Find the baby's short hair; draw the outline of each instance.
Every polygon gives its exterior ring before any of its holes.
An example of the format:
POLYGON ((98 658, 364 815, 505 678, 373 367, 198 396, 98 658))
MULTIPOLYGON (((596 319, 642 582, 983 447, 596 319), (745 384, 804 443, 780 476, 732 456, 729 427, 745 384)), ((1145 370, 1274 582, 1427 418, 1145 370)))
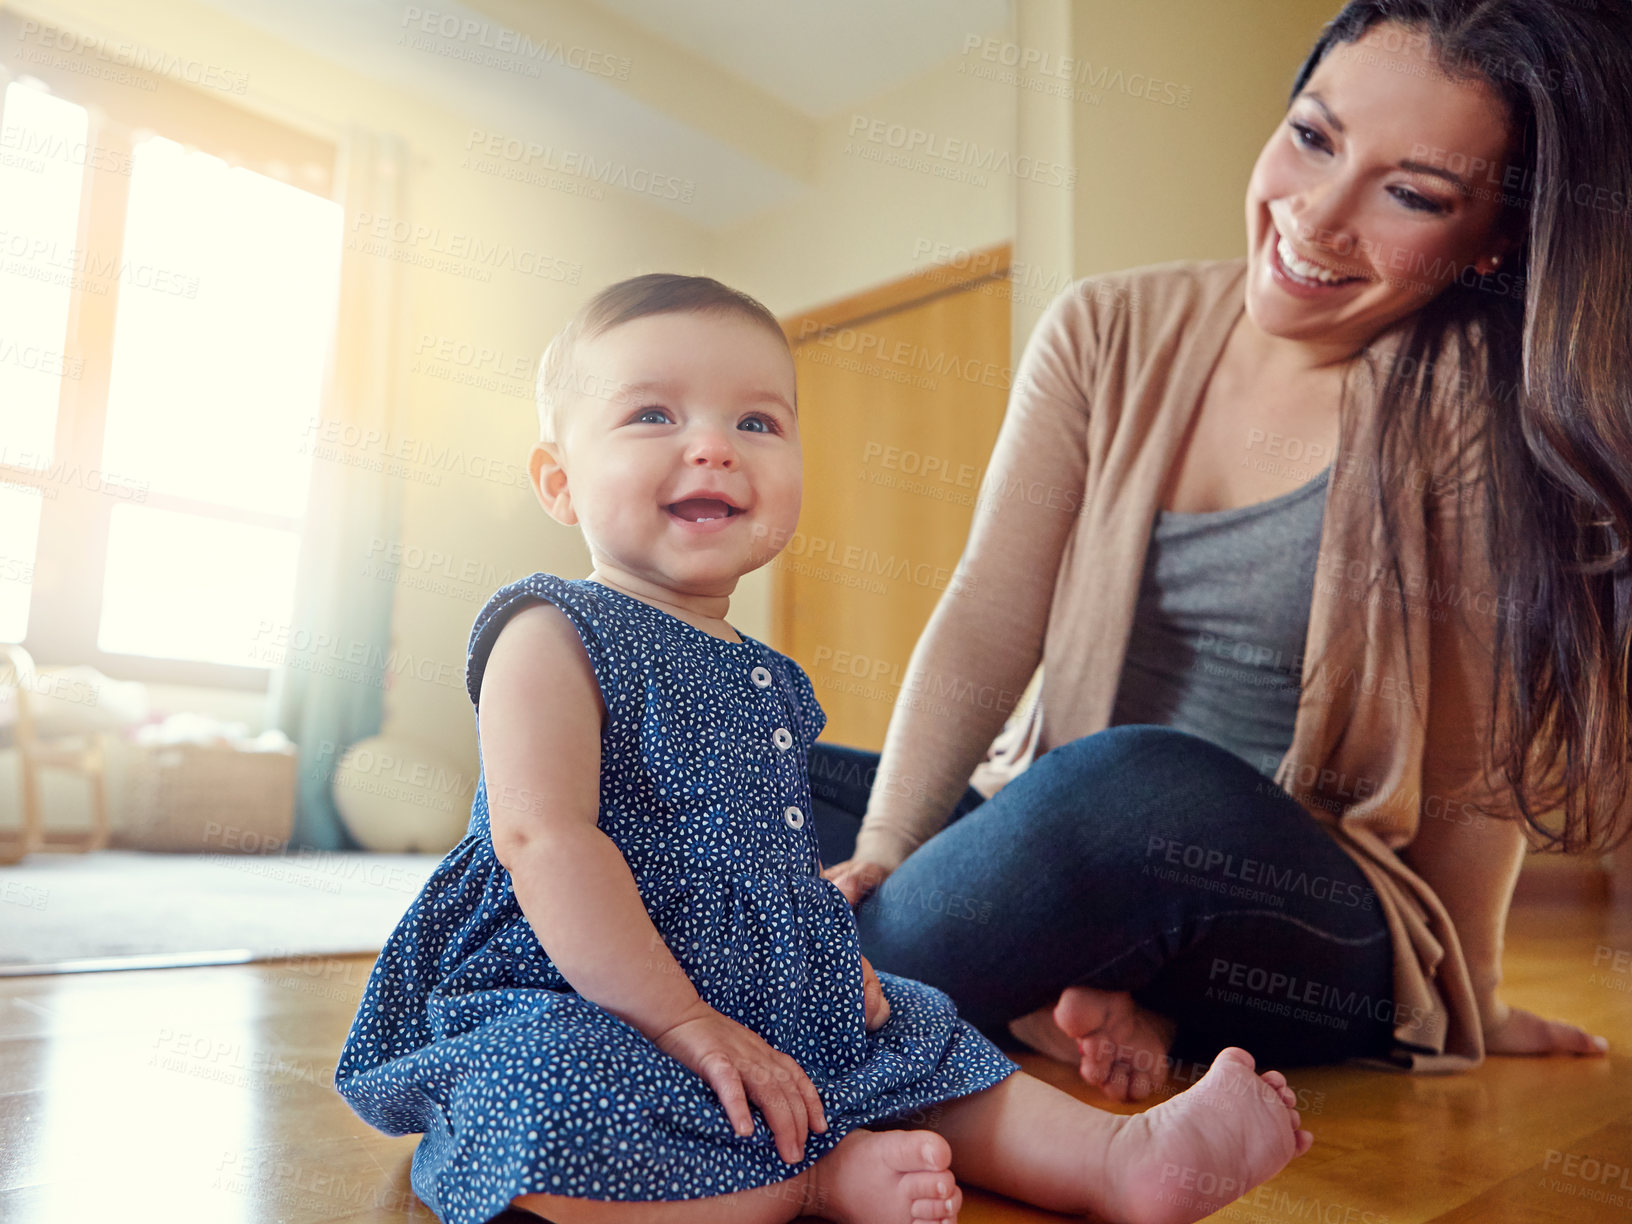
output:
POLYGON ((759 300, 709 277, 664 273, 649 273, 620 281, 600 291, 584 305, 550 341, 540 360, 535 389, 541 442, 555 444, 557 412, 574 382, 575 355, 578 345, 624 323, 656 314, 687 312, 738 315, 767 328, 786 344, 786 337, 776 317, 759 300))

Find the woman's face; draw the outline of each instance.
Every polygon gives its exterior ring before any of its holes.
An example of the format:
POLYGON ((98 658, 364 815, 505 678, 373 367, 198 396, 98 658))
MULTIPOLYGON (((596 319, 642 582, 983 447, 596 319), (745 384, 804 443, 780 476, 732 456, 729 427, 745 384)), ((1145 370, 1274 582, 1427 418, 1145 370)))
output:
MULTIPOLYGON (((1509 136, 1504 106, 1483 80, 1455 81, 1440 74, 1421 35, 1396 23, 1378 23, 1356 42, 1335 45, 1322 59, 1257 159, 1245 197, 1250 259, 1245 302, 1252 320, 1268 334, 1356 351, 1387 326, 1421 306, 1459 278, 1470 285, 1495 267, 1491 258, 1510 248, 1495 232, 1503 191, 1518 193, 1520 169, 1506 166, 1509 136), (1307 267, 1287 269, 1277 246, 1284 238, 1294 255, 1344 279, 1333 287, 1310 283, 1295 272, 1320 277, 1307 267)), ((1504 271, 1491 278, 1491 292, 1523 293, 1522 285, 1504 271)))

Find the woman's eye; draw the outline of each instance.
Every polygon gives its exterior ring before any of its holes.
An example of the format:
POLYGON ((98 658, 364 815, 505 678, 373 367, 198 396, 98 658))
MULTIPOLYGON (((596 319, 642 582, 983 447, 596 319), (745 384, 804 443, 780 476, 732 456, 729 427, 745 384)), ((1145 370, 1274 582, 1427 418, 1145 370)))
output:
POLYGON ((1294 131, 1299 144, 1305 147, 1324 151, 1325 142, 1321 134, 1314 129, 1291 120, 1289 125, 1294 131))
POLYGON ((1396 198, 1413 210, 1435 213, 1442 213, 1446 211, 1446 207, 1438 203, 1407 189, 1401 188, 1396 194, 1396 198))
MULTIPOLYGON (((1420 195, 1408 189, 1401 188, 1397 190, 1392 189, 1396 199, 1412 210, 1437 214, 1447 211, 1445 206, 1420 195)), ((1288 125, 1295 131, 1297 141, 1301 146, 1317 151, 1325 152, 1329 151, 1323 135, 1314 129, 1291 120, 1288 125)))

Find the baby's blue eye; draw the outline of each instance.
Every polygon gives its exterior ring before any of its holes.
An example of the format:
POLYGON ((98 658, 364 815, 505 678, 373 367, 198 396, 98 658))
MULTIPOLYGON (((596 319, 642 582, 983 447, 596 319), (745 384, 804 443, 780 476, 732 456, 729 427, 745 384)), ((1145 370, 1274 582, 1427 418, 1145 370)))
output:
POLYGON ((634 420, 638 422, 644 421, 645 417, 656 415, 667 419, 667 410, 659 407, 641 409, 634 420))
POLYGON ((752 422, 759 422, 764 428, 759 432, 776 432, 778 427, 774 420, 768 417, 760 415, 756 415, 744 419, 743 425, 752 422))

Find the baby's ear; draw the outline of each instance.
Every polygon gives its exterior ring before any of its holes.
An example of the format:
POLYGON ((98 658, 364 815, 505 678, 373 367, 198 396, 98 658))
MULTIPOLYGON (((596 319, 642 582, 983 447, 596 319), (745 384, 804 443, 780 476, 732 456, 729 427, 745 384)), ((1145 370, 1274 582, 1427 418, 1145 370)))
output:
POLYGON ((566 469, 562 465, 559 444, 535 443, 529 456, 529 471, 531 483, 539 502, 548 514, 557 521, 568 526, 576 525, 578 521, 572 505, 566 469))

